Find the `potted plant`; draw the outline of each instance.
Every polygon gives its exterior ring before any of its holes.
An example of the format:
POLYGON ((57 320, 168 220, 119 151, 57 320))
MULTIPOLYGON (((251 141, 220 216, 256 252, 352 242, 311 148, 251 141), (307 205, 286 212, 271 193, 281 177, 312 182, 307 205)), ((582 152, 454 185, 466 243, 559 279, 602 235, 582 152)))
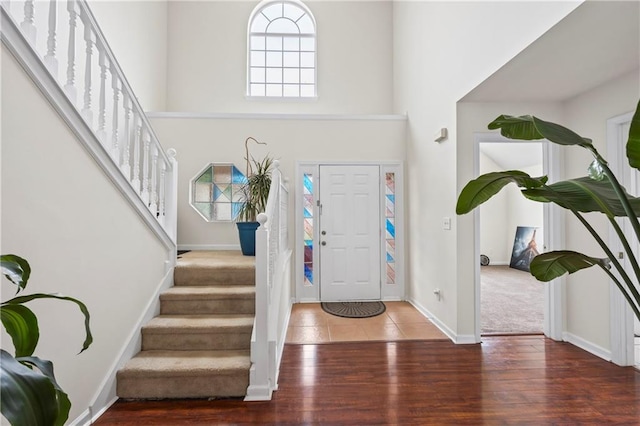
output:
POLYGON ((242 187, 243 201, 235 219, 239 234, 241 248, 243 255, 251 256, 255 256, 255 232, 259 225, 257 221, 257 214, 265 212, 271 183, 271 171, 273 164, 273 158, 266 156, 261 160, 257 160, 249 155, 248 142, 251 140, 259 144, 267 144, 250 137, 245 141, 246 167, 246 174, 247 180, 242 187))
MULTIPOLYGON (((52 362, 33 355, 39 339, 38 317, 24 304, 37 299, 55 299, 69 301, 76 304, 84 316, 85 339, 80 353, 87 349, 93 340, 89 326, 90 316, 86 306, 79 300, 59 294, 49 294, 35 293, 15 297, 0 304, 0 314, 5 331, 11 338, 14 348, 14 356, 2 348, 0 365, 1 387, 1 414, 13 425, 63 425, 68 418, 71 405, 69 398, 56 381, 52 362)), ((13 284, 17 286, 17 293, 25 289, 32 270, 26 260, 18 256, 10 254, 0 256, 2 274, 13 284)), ((60 324, 61 328, 67 324, 60 324)))
MULTIPOLYGON (((557 144, 578 146, 587 150, 595 157, 588 169, 588 176, 547 184, 547 176, 533 177, 519 170, 488 173, 468 182, 459 195, 456 208, 456 214, 466 214, 489 199, 510 182, 520 186, 522 195, 531 200, 541 202, 552 202, 569 211, 584 225, 606 254, 606 258, 591 257, 578 252, 566 250, 554 251, 540 254, 533 259, 530 265, 530 271, 538 280, 547 282, 564 274, 595 266, 600 267, 610 278, 622 293, 636 316, 640 321, 640 264, 630 244, 631 235, 625 236, 616 218, 627 218, 630 222, 636 238, 640 240, 640 198, 629 195, 620 184, 605 160, 596 149, 591 141, 560 125, 531 116, 518 117, 501 115, 488 125, 489 129, 501 129, 501 134, 507 138, 524 140, 545 139, 557 144), (599 212, 605 215, 622 243, 633 271, 627 271, 613 252, 583 214, 588 212, 599 212), (619 274, 611 272, 612 266, 619 274)), ((626 151, 630 166, 640 171, 640 101, 631 122, 626 151)))

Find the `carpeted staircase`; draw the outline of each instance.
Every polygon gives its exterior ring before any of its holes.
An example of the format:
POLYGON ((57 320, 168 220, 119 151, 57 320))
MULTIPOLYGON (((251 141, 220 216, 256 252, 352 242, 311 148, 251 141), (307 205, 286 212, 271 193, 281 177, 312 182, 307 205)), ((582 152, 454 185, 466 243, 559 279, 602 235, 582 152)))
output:
POLYGON ((245 396, 249 381, 250 357, 250 345, 255 306, 255 259, 234 251, 193 251, 180 255, 174 274, 174 286, 160 295, 161 313, 142 328, 142 350, 117 373, 117 394, 122 399, 203 398, 245 396))

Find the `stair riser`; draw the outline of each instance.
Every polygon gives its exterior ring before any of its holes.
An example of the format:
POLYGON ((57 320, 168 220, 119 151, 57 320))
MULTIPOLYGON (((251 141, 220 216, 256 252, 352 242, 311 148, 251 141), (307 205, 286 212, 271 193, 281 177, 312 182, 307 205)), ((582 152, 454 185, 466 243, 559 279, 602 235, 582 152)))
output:
POLYGON ((181 268, 177 267, 174 272, 174 286, 195 286, 230 285, 251 285, 255 283, 255 269, 251 268, 223 268, 223 267, 212 269, 186 268, 181 268))
POLYGON ((251 332, 243 333, 183 333, 170 334, 164 333, 155 333, 143 330, 142 337, 142 350, 175 350, 182 351, 205 350, 239 350, 250 349, 251 339, 251 332))
POLYGON ((161 300, 161 314, 165 315, 172 314, 255 314, 255 302, 253 299, 215 300, 161 300))
POLYGON ((118 373, 117 380, 117 394, 120 398, 129 399, 153 399, 176 398, 199 398, 222 397, 238 397, 245 396, 249 381, 249 374, 247 370, 238 373, 219 375, 182 376, 152 377, 143 377, 137 376, 131 377, 118 373))

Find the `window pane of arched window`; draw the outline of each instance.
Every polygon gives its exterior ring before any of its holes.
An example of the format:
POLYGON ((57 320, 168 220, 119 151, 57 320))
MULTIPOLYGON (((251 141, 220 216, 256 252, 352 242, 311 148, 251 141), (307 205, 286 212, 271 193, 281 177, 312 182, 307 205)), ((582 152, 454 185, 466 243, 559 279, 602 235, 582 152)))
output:
POLYGON ((293 34, 299 34, 299 30, 297 25, 292 21, 288 19, 281 18, 273 21, 268 25, 267 30, 268 33, 293 34))
POLYGON ((250 19, 247 83, 249 96, 303 97, 316 97, 316 81, 315 22, 309 10, 298 0, 263 2, 253 13, 250 19))

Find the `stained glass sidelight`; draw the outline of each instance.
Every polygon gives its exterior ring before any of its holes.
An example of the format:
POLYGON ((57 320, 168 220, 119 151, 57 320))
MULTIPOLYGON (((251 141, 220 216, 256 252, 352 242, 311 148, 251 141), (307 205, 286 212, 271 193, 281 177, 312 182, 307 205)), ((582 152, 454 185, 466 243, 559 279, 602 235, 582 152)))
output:
POLYGON ((395 206, 395 173, 391 172, 386 173, 385 194, 385 206, 386 252, 386 284, 394 284, 396 280, 395 261, 395 206))
POLYGON ((313 174, 303 174, 303 196, 304 200, 303 205, 304 247, 304 258, 303 262, 304 266, 304 284, 308 286, 313 285, 313 214, 314 210, 313 195, 313 174))

